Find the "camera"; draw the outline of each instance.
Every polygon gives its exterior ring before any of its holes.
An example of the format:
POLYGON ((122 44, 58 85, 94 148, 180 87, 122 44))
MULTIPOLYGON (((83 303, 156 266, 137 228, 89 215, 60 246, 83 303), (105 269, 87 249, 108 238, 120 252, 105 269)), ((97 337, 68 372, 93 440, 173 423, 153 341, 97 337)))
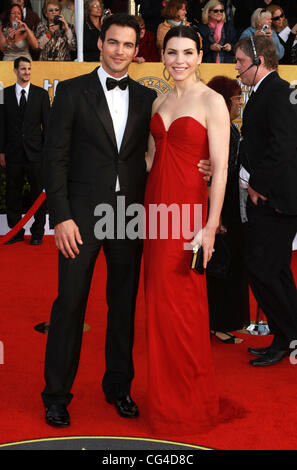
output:
POLYGON ((59 25, 61 28, 63 24, 61 20, 60 21, 60 16, 58 15, 56 15, 53 20, 55 25, 59 25))
POLYGON ((13 22, 12 20, 12 28, 13 30, 17 30, 18 28, 18 22, 14 20, 13 22))
POLYGON ((264 24, 261 29, 261 33, 262 31, 265 35, 266 33, 266 32, 269 28, 270 27, 266 24, 264 24))

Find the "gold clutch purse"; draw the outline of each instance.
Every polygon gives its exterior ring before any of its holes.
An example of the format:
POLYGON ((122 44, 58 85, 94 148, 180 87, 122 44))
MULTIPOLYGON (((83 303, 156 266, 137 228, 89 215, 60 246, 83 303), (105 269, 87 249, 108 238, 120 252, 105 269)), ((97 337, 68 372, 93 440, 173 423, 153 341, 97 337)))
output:
POLYGON ((193 252, 191 262, 191 268, 200 274, 204 274, 203 259, 203 249, 202 245, 198 245, 193 248, 193 252))

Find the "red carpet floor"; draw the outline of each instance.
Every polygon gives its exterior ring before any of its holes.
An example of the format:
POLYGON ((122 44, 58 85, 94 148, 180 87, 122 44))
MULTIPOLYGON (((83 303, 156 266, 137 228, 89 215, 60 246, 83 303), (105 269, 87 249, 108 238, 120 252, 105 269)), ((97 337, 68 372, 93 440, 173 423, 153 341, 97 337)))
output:
MULTIPOLYGON (((48 320, 52 302, 57 293, 57 254, 52 237, 46 237, 43 246, 31 247, 27 241, 10 246, 0 246, 1 266, 1 316, 0 339, 4 346, 4 364, 0 364, 0 444, 10 442, 49 437, 70 436, 119 436, 159 438, 225 450, 236 449, 297 449, 296 427, 297 423, 297 367, 290 364, 288 358, 276 366, 265 368, 254 368, 248 364, 250 357, 247 352, 248 346, 261 347, 270 343, 270 337, 239 334, 245 341, 239 345, 226 345, 212 338, 212 348, 224 419, 218 426, 206 433, 186 437, 153 435, 148 429, 145 401, 146 379, 145 354, 144 311, 142 280, 139 293, 136 316, 136 334, 134 351, 136 375, 133 385, 133 396, 140 408, 141 416, 136 420, 124 420, 117 415, 115 409, 105 402, 100 383, 104 368, 104 341, 106 321, 105 286, 105 262, 103 254, 98 259, 85 321, 91 327, 84 335, 80 366, 73 390, 74 398, 69 408, 72 424, 70 428, 59 430, 47 426, 44 421, 44 411, 40 395, 43 385, 43 366, 46 336, 33 330, 36 324, 48 320)), ((297 275, 297 251, 293 256, 294 271, 297 275)), ((251 309, 254 316, 254 302, 251 309)))

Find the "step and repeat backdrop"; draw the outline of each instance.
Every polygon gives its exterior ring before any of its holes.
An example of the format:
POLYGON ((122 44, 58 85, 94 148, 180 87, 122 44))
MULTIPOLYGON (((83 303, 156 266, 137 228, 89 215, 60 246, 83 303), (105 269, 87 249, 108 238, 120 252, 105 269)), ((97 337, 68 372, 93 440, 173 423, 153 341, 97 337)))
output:
MULTIPOLYGON (((51 102, 52 103, 54 99, 56 87, 60 81, 91 72, 95 68, 99 65, 98 63, 82 62, 44 62, 38 61, 32 63, 31 83, 41 87, 48 91, 51 102)), ((164 67, 162 63, 146 63, 140 64, 134 63, 130 65, 129 73, 132 78, 142 84, 155 90, 160 94, 166 94, 173 86, 173 81, 164 79, 163 72, 164 67)), ((201 80, 207 84, 210 79, 217 75, 224 75, 232 78, 236 78, 237 73, 235 69, 235 64, 205 64, 200 65, 200 72, 201 80)), ((3 98, 3 88, 14 84, 16 79, 13 69, 13 62, 2 62, 0 64, 0 103, 3 98)), ((294 87, 297 86, 297 66, 279 66, 279 72, 280 76, 291 84, 292 90, 292 99, 297 102, 297 92, 294 87)), ((0 234, 6 233, 8 229, 6 222, 6 217, 2 214, 0 217, 0 234)), ((243 100, 242 113, 248 98, 249 88, 242 84, 243 100)), ((236 123, 240 129, 242 112, 236 123)), ((294 249, 297 249, 297 237, 294 243, 294 249)), ((47 233, 51 233, 47 228, 47 233)))

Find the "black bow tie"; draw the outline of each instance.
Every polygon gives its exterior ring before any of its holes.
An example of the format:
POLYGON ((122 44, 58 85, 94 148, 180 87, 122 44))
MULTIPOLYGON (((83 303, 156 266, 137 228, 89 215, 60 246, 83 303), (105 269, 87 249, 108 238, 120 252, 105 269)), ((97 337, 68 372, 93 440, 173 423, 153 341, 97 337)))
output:
POLYGON ((127 76, 120 80, 118 80, 108 77, 106 80, 106 84, 107 90, 111 90, 118 86, 120 87, 120 89, 124 90, 127 88, 128 84, 128 76, 127 76))

